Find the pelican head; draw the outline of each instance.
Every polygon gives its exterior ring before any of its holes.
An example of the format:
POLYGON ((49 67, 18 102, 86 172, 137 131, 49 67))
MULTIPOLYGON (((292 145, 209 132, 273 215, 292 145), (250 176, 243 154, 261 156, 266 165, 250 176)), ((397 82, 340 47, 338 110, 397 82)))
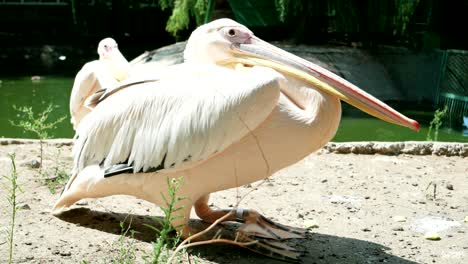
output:
POLYGON ((234 45, 247 44, 254 35, 248 28, 230 19, 224 18, 202 25, 193 31, 187 43, 184 53, 184 57, 185 61, 190 62, 216 63, 230 59, 235 56, 234 51, 231 46, 234 45))
POLYGON ((367 113, 385 121, 410 128, 414 130, 419 130, 419 125, 417 121, 408 118, 366 92, 349 82, 333 73, 319 66, 274 46, 258 38, 246 27, 230 19, 220 19, 199 27, 190 36, 184 54, 185 62, 195 62, 212 63, 225 66, 239 64, 247 66, 262 66, 272 68, 285 75, 305 81, 312 87, 320 89, 358 108, 367 113))
POLYGON ((100 57, 100 59, 106 59, 112 57, 112 54, 118 51, 118 46, 115 40, 111 38, 105 38, 99 42, 97 51, 100 57))

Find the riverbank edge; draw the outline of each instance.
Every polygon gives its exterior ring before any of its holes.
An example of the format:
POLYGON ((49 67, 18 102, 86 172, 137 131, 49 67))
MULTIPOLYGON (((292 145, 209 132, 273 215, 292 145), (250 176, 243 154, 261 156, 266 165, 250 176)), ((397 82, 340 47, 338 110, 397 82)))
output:
MULTIPOLYGON (((390 142, 382 142, 373 141, 369 142, 330 142, 322 148, 321 152, 341 154, 362 154, 369 155, 373 154, 390 155, 399 155, 403 154, 414 155, 426 155, 449 156, 453 156, 468 157, 468 143, 456 142, 442 142, 420 141, 390 142)), ((0 138, 0 145, 10 145, 33 144, 39 143, 39 140, 35 139, 9 138, 0 138)), ((70 146, 74 143, 72 139, 60 138, 62 139, 53 139, 43 140, 46 144, 59 147, 62 146, 70 146)))

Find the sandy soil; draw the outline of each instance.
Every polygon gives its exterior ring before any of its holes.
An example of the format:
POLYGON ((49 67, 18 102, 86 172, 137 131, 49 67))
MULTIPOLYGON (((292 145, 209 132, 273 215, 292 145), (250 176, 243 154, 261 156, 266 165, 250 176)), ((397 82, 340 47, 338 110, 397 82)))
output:
MULTIPOLYGON (((237 197, 250 193, 242 200, 241 207, 256 209, 277 222, 302 228, 310 220, 314 220, 318 225, 307 239, 291 241, 299 248, 309 252, 302 260, 307 263, 464 263, 468 257, 468 223, 463 222, 468 213, 468 165, 466 157, 444 157, 432 155, 421 156, 403 155, 394 156, 378 155, 334 154, 321 151, 278 173, 266 181, 214 194, 210 202, 217 207, 228 208, 236 205, 237 197), (438 241, 424 240, 424 232, 437 231, 442 238, 438 241), (407 219, 403 222, 396 222, 394 216, 402 216, 407 219)), ((31 161, 37 159, 39 148, 37 144, 0 146, 0 175, 8 175, 10 168, 7 153, 16 152, 20 185, 23 192, 18 195, 19 202, 27 204, 31 209, 18 210, 15 238, 14 263, 79 263, 85 260, 89 263, 106 263, 119 254, 120 221, 132 219, 132 228, 136 231, 133 238, 126 238, 125 247, 133 244, 136 248, 137 264, 143 262, 142 257, 151 251, 151 244, 156 234, 143 224, 154 224, 152 217, 162 217, 161 211, 151 204, 131 197, 118 196, 81 202, 59 219, 48 212, 59 194, 52 194, 44 184, 36 169, 29 168, 31 161)), ((237 247, 217 245, 194 248, 182 260, 187 263, 282 263, 237 247)), ((71 168, 70 146, 47 146, 45 168, 59 167, 65 171, 71 168), (56 158, 57 150, 61 150, 60 156, 56 158)), ((1 228, 5 228, 9 221, 9 208, 5 196, 5 190, 1 188, 0 217, 1 228)), ((7 261, 7 245, 3 232, 0 241, 0 264, 7 261)), ((200 224, 193 215, 193 224, 200 224)))

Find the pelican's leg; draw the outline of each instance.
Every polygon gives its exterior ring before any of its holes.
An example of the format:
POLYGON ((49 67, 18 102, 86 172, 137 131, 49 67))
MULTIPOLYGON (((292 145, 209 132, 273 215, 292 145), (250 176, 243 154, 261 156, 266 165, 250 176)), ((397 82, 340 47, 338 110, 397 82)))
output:
MULTIPOLYGON (((244 223, 238 230, 237 242, 246 242, 257 241, 255 243, 245 247, 255 252, 275 258, 290 261, 297 261, 305 252, 297 250, 282 243, 283 240, 295 238, 305 238, 308 232, 304 229, 295 228, 275 223, 254 210, 239 209, 234 209, 234 213, 227 217, 224 221, 234 221, 244 223)), ((211 223, 233 211, 229 209, 220 209, 216 210, 212 209, 208 206, 209 195, 205 195, 195 202, 194 207, 197 214, 202 220, 211 223)))

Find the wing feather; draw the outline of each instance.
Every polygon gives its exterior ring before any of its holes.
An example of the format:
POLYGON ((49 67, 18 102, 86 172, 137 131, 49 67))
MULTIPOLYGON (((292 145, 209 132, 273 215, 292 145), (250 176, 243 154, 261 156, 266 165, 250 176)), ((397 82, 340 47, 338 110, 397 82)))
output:
POLYGON ((214 154, 222 151, 252 131, 267 118, 277 104, 280 92, 279 83, 283 78, 280 74, 268 68, 256 67, 240 72, 216 66, 195 66, 188 63, 168 68, 157 82, 140 83, 126 88, 110 96, 100 103, 83 121, 77 129, 77 139, 74 146, 75 170, 80 171, 87 166, 104 162, 104 167, 126 162, 133 167, 135 172, 143 171, 163 165, 164 168, 178 168, 183 162, 199 162, 207 159, 214 154))

